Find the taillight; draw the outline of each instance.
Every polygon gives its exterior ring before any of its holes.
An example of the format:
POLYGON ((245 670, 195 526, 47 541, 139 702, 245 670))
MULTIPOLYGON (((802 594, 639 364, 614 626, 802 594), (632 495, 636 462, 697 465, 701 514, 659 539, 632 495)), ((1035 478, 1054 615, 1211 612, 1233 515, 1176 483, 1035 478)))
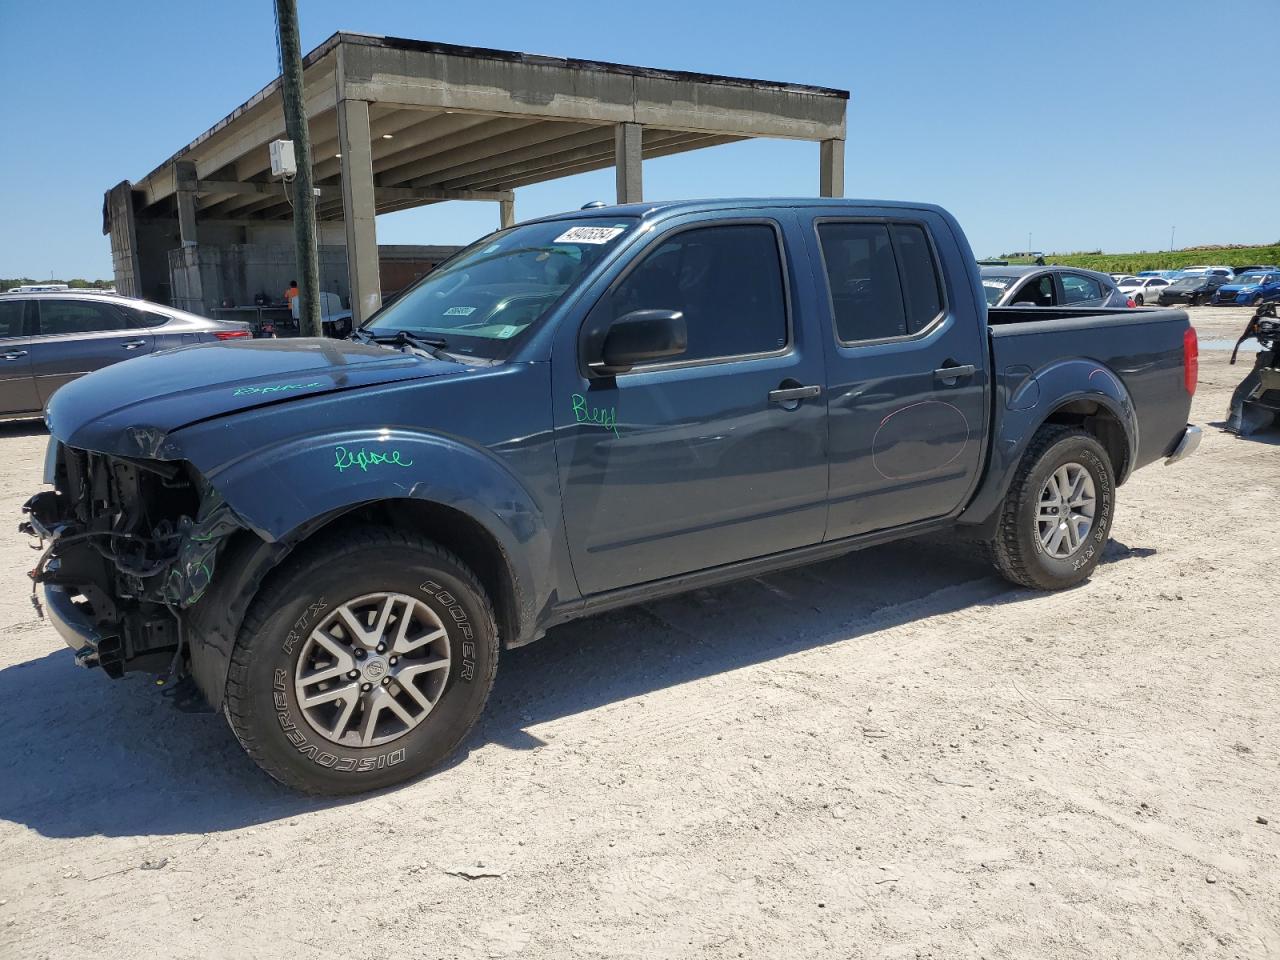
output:
POLYGON ((1135 300, 1132 297, 1128 298, 1127 297, 1126 306, 1130 308, 1136 308, 1137 305, 1135 300))
POLYGON ((246 338, 251 336, 250 332, 246 330, 234 330, 230 331, 215 331, 214 336, 219 340, 228 340, 242 338, 246 338))
POLYGON ((1183 345, 1184 387, 1189 395, 1194 395, 1198 379, 1198 336, 1194 327, 1189 327, 1184 332, 1183 345))

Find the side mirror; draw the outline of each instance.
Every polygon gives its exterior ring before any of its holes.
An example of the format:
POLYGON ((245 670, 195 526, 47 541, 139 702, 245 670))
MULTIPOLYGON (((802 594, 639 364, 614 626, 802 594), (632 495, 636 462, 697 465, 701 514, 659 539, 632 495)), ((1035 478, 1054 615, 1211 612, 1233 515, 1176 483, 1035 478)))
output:
POLYGON ((1021 300, 1016 302, 1011 305, 1014 307, 1035 307, 1038 305, 1032 301, 1021 300))
POLYGON ((634 365, 683 354, 687 349, 687 327, 682 312, 662 309, 635 310, 616 319, 606 330, 597 357, 588 356, 588 367, 594 375, 609 376, 629 371, 634 365))

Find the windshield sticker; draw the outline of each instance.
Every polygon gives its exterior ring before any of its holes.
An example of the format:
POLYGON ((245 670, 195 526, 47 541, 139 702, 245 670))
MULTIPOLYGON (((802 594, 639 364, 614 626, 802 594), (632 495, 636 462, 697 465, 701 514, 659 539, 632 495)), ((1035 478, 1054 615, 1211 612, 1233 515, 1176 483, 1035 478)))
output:
POLYGON ((401 467, 409 467, 413 465, 413 461, 403 461, 401 452, 397 450, 392 450, 385 453, 367 451, 363 448, 351 452, 343 446, 336 446, 335 451, 335 460, 334 467, 340 473, 352 467, 358 467, 363 472, 367 472, 370 466, 385 465, 393 465, 401 467))
POLYGON ((569 243, 604 244, 611 241, 624 232, 625 228, 617 227, 587 227, 580 226, 571 228, 555 238, 554 243, 569 243))
POLYGON ((477 308, 473 306, 451 306, 444 312, 443 316, 469 316, 476 311, 477 308))
POLYGON ((1011 281, 1009 280, 985 278, 982 281, 982 286, 991 287, 998 289, 1003 289, 1008 286, 1011 281))
POLYGON ((312 382, 304 384, 282 384, 263 386, 242 386, 234 389, 233 396, 266 395, 290 391, 317 388, 324 385, 320 382, 312 382))
POLYGON ((501 339, 506 339, 512 337, 520 331, 521 327, 517 325, 503 325, 496 332, 496 336, 501 339))
POLYGON ((616 424, 617 420, 616 407, 590 407, 583 395, 576 393, 572 395, 571 401, 576 423, 593 423, 611 431, 620 438, 616 424))

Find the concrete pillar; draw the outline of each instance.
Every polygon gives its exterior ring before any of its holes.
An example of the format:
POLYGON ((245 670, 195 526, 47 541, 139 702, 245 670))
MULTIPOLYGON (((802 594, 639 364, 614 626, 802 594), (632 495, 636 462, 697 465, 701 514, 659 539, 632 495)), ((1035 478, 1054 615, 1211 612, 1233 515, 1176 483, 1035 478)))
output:
POLYGON ((820 196, 838 198, 844 196, 845 143, 844 139, 829 139, 821 141, 820 150, 820 196))
POLYGON ((381 306, 378 247, 376 237, 374 184, 373 180, 369 104, 364 101, 344 99, 338 102, 339 148, 341 155, 341 179, 346 239, 346 250, 353 321, 357 326, 381 306))
POLYGON ((499 200, 500 212, 500 227, 505 228, 512 227, 515 223, 515 206, 514 198, 499 200))
POLYGON ((615 159, 617 204, 639 202, 643 200, 642 177, 642 125, 633 123, 618 123, 615 128, 615 159))
POLYGON ((182 246, 194 246, 198 243, 196 221, 196 176, 195 163, 188 161, 176 161, 175 166, 175 193, 181 242, 182 246))
POLYGON ((109 233, 115 285, 121 295, 129 297, 142 297, 140 262, 132 188, 130 181, 123 181, 106 192, 104 207, 104 232, 109 233))

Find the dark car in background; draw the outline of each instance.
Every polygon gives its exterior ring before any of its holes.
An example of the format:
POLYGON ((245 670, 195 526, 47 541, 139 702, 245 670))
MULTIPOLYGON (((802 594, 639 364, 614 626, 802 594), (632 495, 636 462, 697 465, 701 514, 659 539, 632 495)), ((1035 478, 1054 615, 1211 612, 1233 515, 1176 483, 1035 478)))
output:
POLYGON ((1232 281, 1230 277, 1220 272, 1209 272, 1192 275, 1185 275, 1174 280, 1167 286, 1162 289, 1157 301, 1160 306, 1167 306, 1185 303, 1192 306, 1209 303, 1219 288, 1232 281))
POLYGON ((1214 305, 1232 305, 1255 306, 1261 303, 1280 300, 1280 269, 1273 269, 1265 270, 1253 270, 1238 273, 1231 281, 1219 287, 1213 298, 1214 305))
POLYGON ((55 391, 70 381, 98 369, 131 358, 182 345, 250 337, 248 324, 213 320, 145 301, 108 294, 58 292, 0 295, 0 419, 38 417, 55 391))
POLYGON ((1077 268, 1032 266, 983 266, 981 270, 981 280, 988 307, 1023 306, 1048 307, 1124 307, 1133 305, 1118 288, 1116 282, 1107 274, 1077 268))

